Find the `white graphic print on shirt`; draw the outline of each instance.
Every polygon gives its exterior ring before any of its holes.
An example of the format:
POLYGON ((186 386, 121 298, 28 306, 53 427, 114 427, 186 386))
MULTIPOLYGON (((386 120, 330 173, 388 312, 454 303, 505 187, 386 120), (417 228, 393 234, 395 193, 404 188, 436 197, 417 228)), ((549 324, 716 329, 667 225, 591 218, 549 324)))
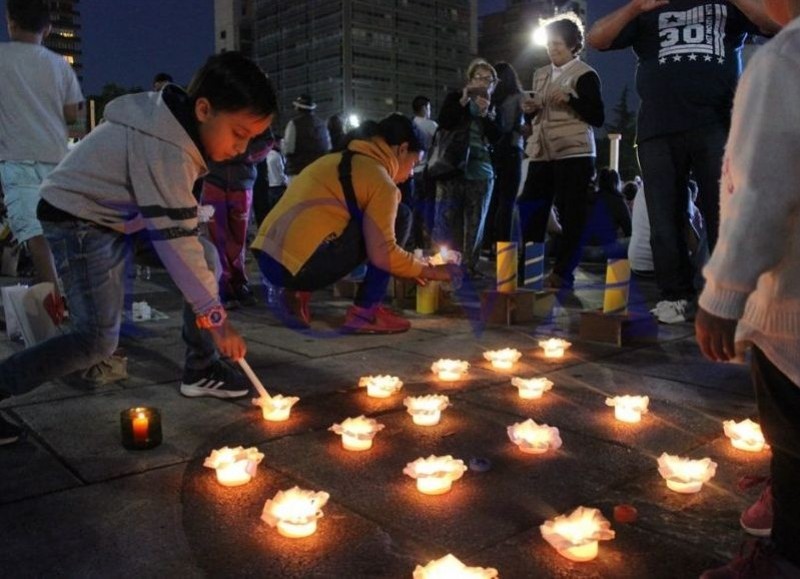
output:
POLYGON ((727 6, 723 4, 706 4, 683 12, 668 11, 660 14, 658 22, 660 40, 659 63, 679 62, 685 58, 689 61, 697 61, 700 57, 706 62, 716 61, 721 64, 725 61, 725 48, 724 43, 726 23, 728 12, 727 6))

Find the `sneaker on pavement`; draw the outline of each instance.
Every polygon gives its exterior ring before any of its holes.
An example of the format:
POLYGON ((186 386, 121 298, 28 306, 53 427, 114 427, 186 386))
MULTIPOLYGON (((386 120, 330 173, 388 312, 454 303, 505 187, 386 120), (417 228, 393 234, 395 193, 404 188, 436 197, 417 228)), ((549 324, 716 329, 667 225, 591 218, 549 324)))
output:
POLYGON ((686 322, 689 318, 687 310, 688 306, 688 300, 682 299, 679 300, 659 302, 653 312, 660 323, 669 324, 674 324, 686 322))
POLYGON ((0 415, 0 446, 11 444, 18 441, 23 431, 21 428, 7 421, 0 415))
POLYGON ((355 305, 348 308, 344 324, 341 329, 344 333, 363 334, 388 334, 401 333, 409 330, 411 325, 409 321, 395 313, 385 306, 378 306, 371 308, 363 308, 355 305))
POLYGON ((715 569, 705 571, 699 579, 797 579, 800 575, 800 568, 775 552, 774 547, 763 540, 753 539, 743 544, 737 557, 726 565, 715 569))
POLYGON ((224 361, 220 360, 208 368, 200 370, 185 369, 180 390, 182 395, 188 397, 213 397, 222 399, 239 398, 249 394, 249 385, 246 378, 240 371, 224 361))
POLYGON ((766 537, 770 536, 773 522, 773 500, 771 486, 771 479, 768 477, 744 477, 738 484, 739 490, 746 490, 760 484, 766 484, 759 498, 743 512, 740 518, 740 525, 748 534, 760 537, 766 537))

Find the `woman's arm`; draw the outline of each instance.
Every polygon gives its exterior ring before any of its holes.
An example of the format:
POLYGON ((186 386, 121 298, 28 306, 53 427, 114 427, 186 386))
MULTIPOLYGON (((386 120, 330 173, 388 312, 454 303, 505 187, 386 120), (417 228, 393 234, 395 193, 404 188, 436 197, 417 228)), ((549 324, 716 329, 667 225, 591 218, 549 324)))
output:
POLYGON ((605 114, 604 105, 602 100, 601 87, 599 76, 594 72, 587 72, 580 77, 576 84, 575 91, 578 97, 572 96, 568 97, 567 103, 579 116, 583 120, 587 123, 595 127, 600 127, 604 124, 605 118, 605 114))

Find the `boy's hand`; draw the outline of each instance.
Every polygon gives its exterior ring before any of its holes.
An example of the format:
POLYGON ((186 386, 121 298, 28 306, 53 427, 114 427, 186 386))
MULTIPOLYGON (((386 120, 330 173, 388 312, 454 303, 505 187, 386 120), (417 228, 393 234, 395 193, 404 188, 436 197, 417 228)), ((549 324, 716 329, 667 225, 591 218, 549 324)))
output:
POLYGON ((238 332, 233 327, 227 319, 226 319, 221 326, 209 329, 215 344, 222 355, 236 361, 244 358, 246 351, 246 345, 244 340, 238 332))
POLYGON ((632 3, 640 13, 648 12, 669 4, 669 0, 633 0, 632 3))
POLYGON ((43 306, 55 325, 57 326, 64 322, 66 308, 65 307, 65 302, 59 291, 56 289, 45 297, 43 301, 43 306))
POLYGON ((728 361, 736 357, 735 344, 735 332, 738 321, 722 318, 714 315, 699 307, 695 319, 696 338, 703 354, 712 361, 728 361))

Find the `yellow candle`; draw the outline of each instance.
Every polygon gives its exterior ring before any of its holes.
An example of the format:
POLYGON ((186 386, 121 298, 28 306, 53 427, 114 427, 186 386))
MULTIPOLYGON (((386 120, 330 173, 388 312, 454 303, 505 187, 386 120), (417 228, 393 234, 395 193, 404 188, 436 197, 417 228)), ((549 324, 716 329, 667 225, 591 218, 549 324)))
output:
POLYGON ((317 519, 312 520, 304 523, 297 523, 285 520, 278 521, 276 527, 280 535, 289 538, 303 538, 311 535, 317 530, 317 519))
POLYGON ((421 493, 429 495, 437 495, 444 494, 450 491, 452 487, 452 482, 450 478, 429 476, 431 477, 420 476, 416 481, 417 488, 421 493))

